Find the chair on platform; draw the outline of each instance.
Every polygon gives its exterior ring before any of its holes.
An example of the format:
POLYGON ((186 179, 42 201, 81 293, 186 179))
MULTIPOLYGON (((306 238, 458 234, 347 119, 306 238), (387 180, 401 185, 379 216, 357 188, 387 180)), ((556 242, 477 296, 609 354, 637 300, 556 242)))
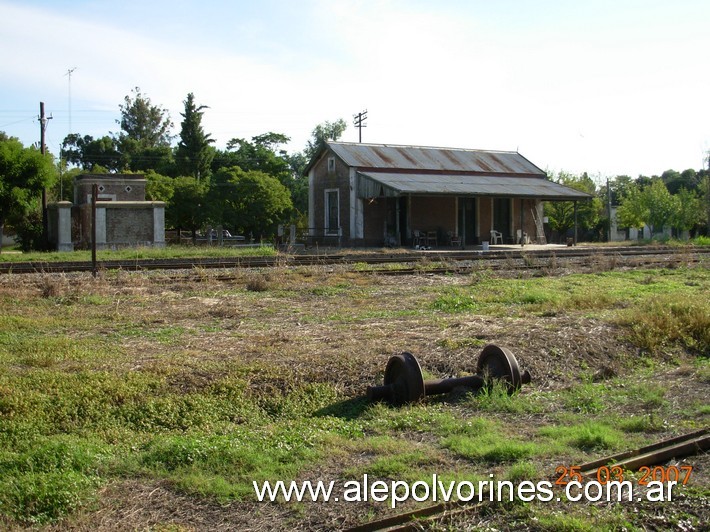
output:
POLYGON ((427 243, 428 247, 434 246, 438 246, 438 239, 437 232, 435 231, 428 231, 427 234, 427 243))
POLYGON ((503 237, 502 233, 491 228, 490 233, 491 244, 494 244, 503 243, 503 237))
POLYGON ((426 235, 421 231, 417 230, 413 230, 413 244, 415 248, 426 247, 428 244, 426 235))
POLYGON ((452 247, 456 247, 460 248, 461 246, 461 238, 456 233, 452 231, 448 231, 448 236, 449 242, 452 247))

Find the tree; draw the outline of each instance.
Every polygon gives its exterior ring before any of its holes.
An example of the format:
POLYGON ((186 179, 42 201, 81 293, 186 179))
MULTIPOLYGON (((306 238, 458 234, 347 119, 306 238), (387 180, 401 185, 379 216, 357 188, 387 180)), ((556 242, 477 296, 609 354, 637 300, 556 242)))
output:
MULTIPOLYGON (((592 195, 592 201, 577 202, 577 226, 584 231, 590 231, 596 228, 603 208, 602 200, 596 196, 596 185, 586 172, 579 176, 560 171, 554 181, 558 183, 592 195)), ((562 202, 544 202, 545 216, 549 219, 550 228, 558 233, 561 237, 574 227, 574 202, 564 201, 562 202)))
MULTIPOLYGON (((67 168, 66 164, 60 163, 57 168, 60 183, 55 188, 56 194, 55 198, 60 201, 73 201, 73 189, 75 177, 83 173, 80 168, 67 168)), ((99 168, 98 166, 94 168, 99 168)))
POLYGON ((193 241, 196 237, 196 230, 201 227, 204 221, 206 212, 206 197, 207 187, 204 182, 199 182, 193 177, 188 176, 174 178, 174 188, 172 197, 166 209, 166 220, 169 226, 173 227, 178 230, 178 234, 183 229, 189 229, 192 233, 193 241))
POLYGON ((114 172, 120 171, 122 163, 122 156, 118 149, 118 145, 117 140, 109 136, 106 136, 96 139, 89 135, 83 136, 76 134, 70 134, 65 137, 62 146, 64 157, 68 162, 78 166, 87 171, 94 171, 96 166, 100 166, 114 172))
POLYGON ((161 201, 169 203, 173 196, 175 191, 175 184, 174 179, 157 173, 153 171, 150 171, 144 175, 147 181, 146 186, 146 199, 150 201, 161 201))
POLYGON ((282 184, 288 188, 293 178, 286 152, 279 149, 280 144, 284 144, 290 141, 290 137, 277 133, 270 132, 252 137, 251 142, 241 138, 233 138, 227 144, 227 153, 223 155, 221 168, 228 168, 236 166, 245 171, 260 171, 278 179, 282 184))
POLYGON ((703 206, 705 222, 706 226, 705 230, 707 235, 710 235, 710 171, 702 177, 701 182, 699 187, 701 191, 701 202, 703 206))
POLYGON ((312 137, 307 143, 304 154, 309 162, 313 157, 319 153, 324 146, 326 141, 331 140, 335 141, 339 139, 347 128, 347 122, 343 119, 339 119, 334 122, 327 121, 317 125, 311 133, 312 137))
POLYGON ((652 234, 666 226, 671 226, 677 217, 678 204, 660 178, 654 178, 651 183, 643 188, 637 184, 629 189, 622 201, 617 212, 617 218, 622 226, 631 227, 641 229, 645 225, 649 226, 652 234))
POLYGON ((256 238, 273 235, 278 224, 286 220, 292 209, 292 204, 288 190, 275 178, 261 171, 245 171, 238 167, 221 169, 212 179, 210 195, 214 199, 213 204, 221 207, 211 215, 216 222, 231 227, 244 234, 250 234, 256 238))
POLYGON ((298 213, 303 214, 307 213, 308 209, 308 176, 304 175, 304 171, 307 166, 308 162, 304 154, 299 151, 286 157, 290 167, 293 178, 292 186, 290 187, 294 208, 298 213))
POLYGON ((682 173, 672 170, 668 170, 662 173, 661 178, 670 193, 673 195, 677 194, 681 188, 685 188, 691 191, 697 190, 699 184, 699 180, 696 171, 692 169, 685 169, 682 173))
POLYGON ((122 130, 115 139, 122 155, 121 167, 136 171, 143 171, 154 169, 164 173, 166 166, 172 163, 172 150, 170 146, 172 139, 170 132, 173 125, 167 110, 152 104, 149 98, 141 93, 140 88, 136 87, 132 92, 134 96, 128 95, 124 98, 124 105, 119 105, 121 119, 116 122, 120 124, 122 130))
POLYGON ((197 106, 194 101, 194 93, 189 93, 184 103, 183 120, 181 124, 180 140, 177 147, 175 159, 178 173, 182 175, 189 175, 194 177, 198 180, 209 175, 210 165, 215 154, 214 149, 210 146, 214 141, 209 134, 205 134, 201 123, 203 114, 202 110, 209 108, 203 105, 197 106))
POLYGON ((677 194, 673 196, 673 214, 671 220, 673 227, 681 232, 690 230, 703 221, 704 217, 704 211, 702 203, 697 194, 693 191, 681 188, 677 194))
POLYGON ((149 98, 141 93, 140 88, 136 87, 132 90, 133 96, 127 95, 124 99, 124 104, 119 106, 122 118, 116 122, 121 126, 122 133, 119 134, 119 140, 129 138, 136 141, 141 148, 148 148, 162 146, 170 146, 172 138, 170 131, 173 125, 167 110, 152 104, 149 98))
POLYGON ((0 131, 0 241, 1 243, 5 222, 10 221, 16 226, 23 224, 33 209, 37 210, 39 205, 38 198, 43 188, 51 186, 55 175, 55 171, 51 157, 43 155, 35 148, 24 148, 18 139, 10 137, 0 131))
POLYGON ((646 225, 649 218, 649 209, 640 187, 635 183, 627 188, 625 194, 620 200, 620 204, 617 210, 617 219, 620 226, 638 229, 640 230, 646 225))
POLYGON ((612 205, 619 205, 622 199, 627 193, 627 192, 631 187, 636 186, 632 178, 627 175, 618 175, 610 181, 612 205))
POLYGON ((648 208, 649 215, 647 223, 651 229, 652 234, 658 231, 662 231, 665 226, 671 225, 674 214, 675 206, 673 198, 661 179, 655 179, 650 186, 645 188, 643 192, 648 208))

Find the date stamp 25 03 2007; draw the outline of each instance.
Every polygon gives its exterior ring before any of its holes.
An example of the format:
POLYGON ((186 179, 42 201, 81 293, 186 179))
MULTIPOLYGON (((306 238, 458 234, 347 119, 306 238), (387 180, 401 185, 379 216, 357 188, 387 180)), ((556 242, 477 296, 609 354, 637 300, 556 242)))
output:
MULTIPOLYGON (((641 476, 636 480, 639 485, 646 486, 651 481, 664 483, 671 482, 678 484, 686 485, 690 479, 693 470, 693 466, 686 465, 678 466, 673 465, 671 466, 657 466, 653 467, 645 466, 639 468, 638 472, 641 476)), ((605 484, 612 481, 624 482, 626 471, 620 466, 610 465, 612 466, 601 466, 596 469, 596 473, 587 474, 591 477, 595 478, 598 483, 605 484)), ((571 481, 582 482, 584 477, 580 466, 569 466, 560 465, 555 470, 557 477, 555 481, 556 485, 563 486, 567 485, 571 481)))

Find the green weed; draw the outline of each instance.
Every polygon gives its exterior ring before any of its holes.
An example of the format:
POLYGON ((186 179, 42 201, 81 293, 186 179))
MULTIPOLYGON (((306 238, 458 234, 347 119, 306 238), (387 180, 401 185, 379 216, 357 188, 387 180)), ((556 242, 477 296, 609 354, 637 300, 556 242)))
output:
POLYGON ((432 305, 432 309, 443 312, 451 313, 475 312, 480 306, 473 295, 465 294, 458 290, 452 289, 448 294, 442 295, 436 298, 432 305))
POLYGON ((490 432, 477 436, 457 435, 444 438, 442 446, 463 457, 472 460, 481 460, 491 463, 509 462, 540 455, 544 452, 537 444, 530 442, 522 442, 496 432, 490 432))
POLYGON ((541 428, 538 433, 542 436, 554 441, 560 441, 569 446, 587 452, 603 450, 614 449, 622 446, 626 441, 622 433, 605 424, 593 421, 589 421, 581 424, 575 425, 566 424, 557 426, 550 426, 541 428))
POLYGON ((604 407, 602 390, 604 388, 600 385, 587 382, 575 386, 563 392, 561 398, 564 408, 568 411, 583 413, 595 413, 601 411, 604 407))
POLYGON ((698 295, 694 297, 676 294, 653 298, 636 308, 628 310, 620 319, 620 323, 628 327, 630 331, 630 340, 640 347, 652 353, 658 353, 666 347, 678 345, 701 354, 710 353, 710 300, 705 296, 698 295))

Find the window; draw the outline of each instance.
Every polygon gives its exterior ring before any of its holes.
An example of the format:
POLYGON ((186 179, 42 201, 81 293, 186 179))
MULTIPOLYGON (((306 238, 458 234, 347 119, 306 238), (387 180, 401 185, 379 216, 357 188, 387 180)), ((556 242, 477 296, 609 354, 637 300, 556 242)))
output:
POLYGON ((325 189, 325 233, 331 235, 338 234, 340 226, 339 219, 339 189, 325 189))
POLYGON ((329 174, 335 173, 335 158, 333 157, 329 157, 328 159, 327 170, 329 174))

